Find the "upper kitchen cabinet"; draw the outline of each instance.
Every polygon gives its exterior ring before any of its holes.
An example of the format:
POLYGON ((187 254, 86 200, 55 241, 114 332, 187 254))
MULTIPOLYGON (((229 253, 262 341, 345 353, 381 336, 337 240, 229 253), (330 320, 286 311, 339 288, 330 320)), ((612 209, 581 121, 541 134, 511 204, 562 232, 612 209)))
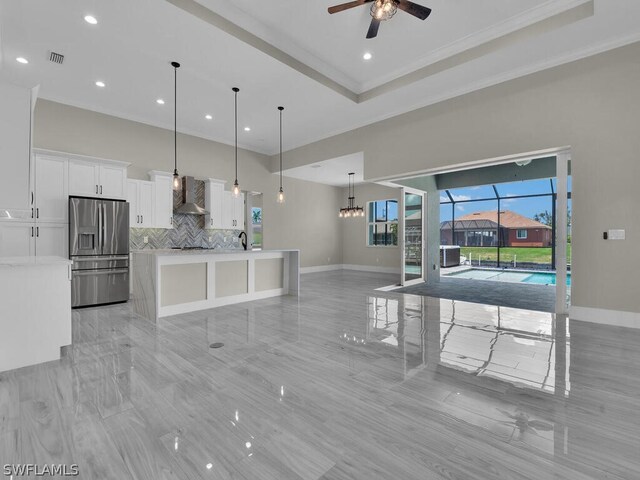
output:
POLYGON ((147 181, 129 179, 128 182, 128 191, 127 200, 130 204, 129 211, 130 227, 137 228, 154 228, 154 186, 153 182, 147 181))
POLYGON ((234 222, 232 227, 237 230, 244 230, 245 226, 245 194, 241 193, 238 197, 233 197, 232 204, 233 202, 233 218, 234 222))
POLYGON ((108 160, 89 160, 74 158, 69 160, 69 195, 92 197, 115 199, 126 199, 127 195, 127 163, 108 160))
POLYGON ((66 223, 68 220, 68 158, 61 156, 57 156, 42 154, 36 151, 35 156, 35 208, 34 217, 40 223, 66 223))
POLYGON ((36 94, 31 90, 0 82, 0 163, 5 180, 0 191, 0 220, 31 220, 32 194, 31 142, 32 120, 32 100, 36 94))
POLYGON ((225 221, 230 221, 231 215, 227 218, 223 217, 223 209, 224 185, 226 182, 219 180, 209 179, 205 181, 205 210, 209 212, 205 217, 205 228, 214 229, 223 229, 227 228, 225 221))
POLYGON ((222 199, 222 222, 220 226, 213 228, 218 228, 228 230, 240 230, 244 229, 244 194, 241 193, 238 197, 235 197, 232 192, 224 191, 222 199))
POLYGON ((153 216, 154 228, 161 228, 168 229, 173 228, 173 191, 172 182, 173 178, 172 173, 156 171, 150 171, 149 175, 154 188, 154 207, 153 216))

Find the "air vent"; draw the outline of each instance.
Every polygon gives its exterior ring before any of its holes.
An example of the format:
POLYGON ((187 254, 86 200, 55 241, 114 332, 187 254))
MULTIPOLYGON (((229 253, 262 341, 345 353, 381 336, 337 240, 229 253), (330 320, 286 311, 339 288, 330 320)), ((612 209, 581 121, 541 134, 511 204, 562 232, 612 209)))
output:
POLYGON ((54 63, 61 64, 63 64, 64 59, 64 55, 51 51, 50 54, 49 60, 54 63))

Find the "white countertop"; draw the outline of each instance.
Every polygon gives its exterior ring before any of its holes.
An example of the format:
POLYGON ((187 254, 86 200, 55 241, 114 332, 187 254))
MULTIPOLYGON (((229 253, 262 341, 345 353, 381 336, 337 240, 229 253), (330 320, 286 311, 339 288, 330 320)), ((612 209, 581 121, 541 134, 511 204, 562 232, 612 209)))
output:
POLYGON ((59 265, 72 265, 72 260, 63 257, 51 256, 19 256, 17 257, 0 257, 0 267, 9 267, 32 266, 59 265))
POLYGON ((257 255, 265 253, 286 252, 291 252, 300 251, 297 249, 261 250, 226 249, 214 249, 192 250, 168 249, 148 249, 146 250, 132 250, 131 254, 143 254, 159 256, 179 256, 202 255, 213 255, 236 254, 248 254, 257 255))

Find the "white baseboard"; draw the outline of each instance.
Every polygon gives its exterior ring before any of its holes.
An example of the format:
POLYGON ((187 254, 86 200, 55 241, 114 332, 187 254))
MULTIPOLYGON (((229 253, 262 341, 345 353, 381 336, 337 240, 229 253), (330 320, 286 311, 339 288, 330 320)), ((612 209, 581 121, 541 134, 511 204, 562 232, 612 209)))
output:
POLYGON ((370 272, 400 274, 400 269, 393 267, 385 267, 364 265, 346 264, 334 264, 330 265, 303 267, 299 270, 301 274, 340 270, 350 270, 370 272))
POLYGON ((348 270, 352 270, 370 272, 381 273, 400 274, 400 269, 396 267, 387 267, 375 266, 363 265, 347 264, 343 264, 343 269, 348 270))
POLYGON ((343 270, 343 264, 333 264, 331 265, 325 265, 305 267, 300 267, 300 272, 301 274, 321 272, 337 270, 343 270))
POLYGON ((613 310, 587 307, 571 306, 569 315, 570 319, 585 321, 599 324, 632 328, 640 328, 640 313, 613 310))

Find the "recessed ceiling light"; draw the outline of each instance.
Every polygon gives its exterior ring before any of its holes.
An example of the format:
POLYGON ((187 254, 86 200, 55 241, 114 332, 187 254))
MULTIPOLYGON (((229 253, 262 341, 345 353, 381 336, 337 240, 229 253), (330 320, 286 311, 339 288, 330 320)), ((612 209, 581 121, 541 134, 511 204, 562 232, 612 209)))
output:
POLYGON ((162 99, 160 98, 155 101, 160 105, 164 105, 165 103, 166 102, 162 99))
POLYGON ((372 58, 372 54, 369 52, 367 52, 363 54, 363 59, 366 60, 370 60, 372 58))
POLYGON ((212 115, 208 114, 206 116, 205 114, 205 119, 210 120, 212 120, 213 116, 212 118, 212 115))
POLYGON ((248 132, 251 131, 251 128, 247 126, 248 127, 244 127, 244 131, 248 132))
POLYGON ((103 88, 107 85, 102 81, 96 81, 95 84, 98 87, 103 88))
POLYGON ((27 64, 29 63, 27 59, 23 57, 18 57, 17 56, 16 61, 22 64, 27 64))
POLYGON ((96 25, 98 22, 96 18, 94 16, 90 15, 86 15, 84 18, 84 20, 88 23, 92 25, 96 25))

